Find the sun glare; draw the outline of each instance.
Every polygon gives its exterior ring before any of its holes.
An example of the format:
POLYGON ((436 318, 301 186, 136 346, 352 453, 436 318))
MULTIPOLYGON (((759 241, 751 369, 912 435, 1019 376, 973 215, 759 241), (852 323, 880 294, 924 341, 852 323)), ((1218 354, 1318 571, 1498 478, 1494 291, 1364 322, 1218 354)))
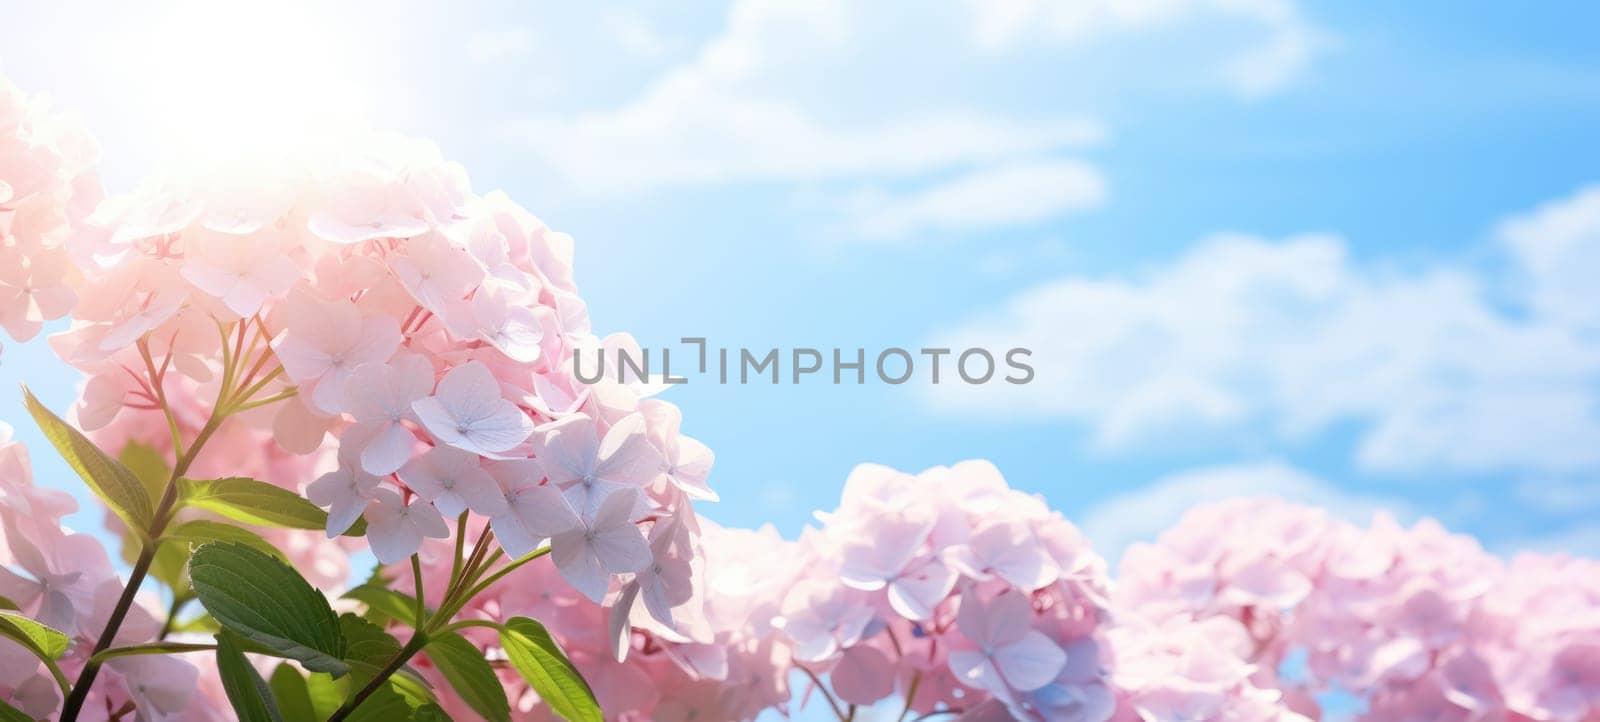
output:
POLYGON ((362 93, 374 80, 353 77, 351 58, 358 50, 359 38, 335 37, 328 18, 319 14, 319 6, 308 3, 248 3, 244 2, 182 2, 151 18, 152 26, 139 37, 136 46, 118 49, 116 62, 124 64, 117 72, 142 85, 135 94, 167 157, 183 167, 244 158, 261 160, 308 152, 327 146, 370 122, 368 100, 362 93))

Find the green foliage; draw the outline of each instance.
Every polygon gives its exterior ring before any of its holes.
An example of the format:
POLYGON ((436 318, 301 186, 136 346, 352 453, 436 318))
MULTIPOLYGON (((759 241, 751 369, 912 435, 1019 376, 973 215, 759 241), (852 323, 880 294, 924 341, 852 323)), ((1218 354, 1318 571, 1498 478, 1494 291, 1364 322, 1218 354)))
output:
POLYGON ((0 700, 0 722, 37 722, 34 719, 3 700, 0 700))
POLYGON ((169 528, 162 535, 161 544, 151 565, 151 573, 175 591, 185 593, 190 585, 187 575, 187 567, 192 551, 201 545, 212 542, 236 542, 265 553, 284 563, 288 563, 287 557, 258 534, 243 528, 208 520, 191 520, 169 528))
POLYGON ((0 612, 0 635, 14 641, 43 661, 55 661, 65 653, 69 645, 69 638, 63 632, 14 612, 0 612))
POLYGON ((152 499, 159 498, 165 489, 166 482, 170 476, 170 468, 164 456, 152 447, 137 441, 129 441, 118 456, 118 460, 141 482, 152 499))
POLYGON ((603 722, 603 716, 592 690, 541 623, 526 617, 513 617, 501 629, 500 640, 513 666, 523 678, 555 712, 570 722, 603 722))
POLYGON ((510 708, 505 692, 493 669, 479 649, 460 635, 452 632, 444 632, 431 637, 425 648, 426 652, 454 689, 470 707, 491 722, 510 722, 510 708))
POLYGON ((216 658, 223 687, 239 722, 283 722, 283 718, 274 700, 271 688, 244 656, 231 633, 224 632, 216 636, 217 642, 216 658))
MULTIPOLYGON (((345 658, 352 670, 349 682, 352 687, 358 688, 374 678, 393 659, 403 651, 400 642, 373 623, 357 615, 344 613, 339 619, 340 629, 347 641, 348 646, 345 658)), ((429 684, 413 671, 403 668, 389 678, 389 685, 411 708, 434 700, 429 684)))
POLYGON ((325 720, 336 711, 345 699, 348 676, 343 680, 336 680, 326 673, 311 673, 305 677, 307 693, 316 714, 312 719, 325 720))
POLYGON ((326 513, 296 493, 268 483, 244 477, 230 477, 210 480, 180 480, 181 497, 186 505, 207 510, 236 521, 261 526, 321 530, 327 523, 326 513))
POLYGON ((304 720, 311 721, 325 719, 326 715, 319 715, 312 699, 306 678, 289 662, 282 662, 275 668, 268 681, 272 696, 285 720, 304 720))
POLYGON ((124 465, 108 456, 80 432, 44 407, 28 389, 23 387, 25 403, 35 421, 58 452, 100 498, 133 529, 143 533, 151 528, 154 517, 154 505, 144 483, 124 465))
POLYGON ((351 669, 343 660, 347 646, 338 619, 325 598, 293 569, 272 556, 248 546, 231 542, 213 542, 202 545, 193 552, 189 569, 195 594, 210 614, 223 628, 267 649, 276 655, 298 661, 309 670, 326 672, 341 677, 351 669))
POLYGON ((368 583, 353 588, 344 594, 344 598, 359 601, 368 606, 367 619, 379 625, 389 621, 397 621, 413 627, 417 626, 415 597, 398 591, 374 584, 368 583))

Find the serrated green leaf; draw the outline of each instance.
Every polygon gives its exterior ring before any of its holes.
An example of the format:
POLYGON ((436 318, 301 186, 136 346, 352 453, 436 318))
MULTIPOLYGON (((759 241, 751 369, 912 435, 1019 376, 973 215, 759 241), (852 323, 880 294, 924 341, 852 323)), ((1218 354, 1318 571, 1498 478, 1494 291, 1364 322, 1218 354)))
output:
POLYGON ((224 632, 216 636, 217 642, 216 658, 223 687, 239 722, 283 722, 283 718, 273 699, 271 688, 244 656, 231 633, 224 632))
POLYGON ((344 598, 359 601, 367 605, 369 612, 366 616, 373 621, 380 624, 386 621, 397 621, 415 628, 416 602, 414 597, 392 589, 369 585, 360 585, 343 594, 344 598))
POLYGON ((274 670, 268 681, 275 702, 285 720, 295 721, 304 720, 311 721, 324 719, 326 716, 319 716, 310 695, 306 678, 289 662, 281 662, 274 670))
POLYGON ((108 456, 80 432, 43 406, 31 392, 23 387, 25 403, 35 421, 58 452, 101 499, 134 530, 150 529, 154 515, 154 504, 143 483, 125 466, 108 456))
POLYGON ((325 598, 292 568, 269 555, 245 545, 231 542, 210 542, 195 549, 190 562, 190 575, 195 594, 206 609, 223 627, 282 656, 299 661, 306 669, 341 676, 350 671, 343 659, 346 649, 338 619, 325 598))
POLYGON ((394 722, 410 720, 413 708, 393 685, 387 684, 381 686, 346 718, 351 722, 394 722))
POLYGON ((13 640, 43 660, 56 661, 67 651, 70 639, 62 632, 15 612, 0 612, 0 635, 13 640))
POLYGON ((164 456, 152 447, 137 441, 129 441, 118 455, 118 460, 141 482, 152 499, 158 498, 165 490, 165 486, 170 474, 170 468, 164 456))
POLYGON ((445 632, 430 637, 424 650, 443 674, 451 686, 470 707, 491 722, 510 722, 510 709, 508 699, 493 668, 486 659, 483 652, 462 636, 453 632, 445 632))
POLYGON ((36 722, 36 720, 10 704, 0 699, 0 722, 36 722))
POLYGON ((513 666, 555 713, 572 722, 603 722, 603 715, 591 688, 542 624, 528 617, 514 617, 503 625, 500 635, 501 645, 505 650, 513 666))
POLYGON ((181 497, 186 505, 211 511, 236 521, 262 526, 320 530, 326 526, 326 513, 296 493, 268 483, 245 477, 230 477, 221 479, 203 480, 182 479, 181 484, 181 497))
POLYGON ((162 536, 169 541, 181 544, 186 549, 185 558, 192 549, 209 542, 236 542, 268 554, 287 564, 289 560, 284 554, 260 535, 250 530, 227 524, 208 520, 191 520, 170 528, 162 536))
POLYGON ((351 683, 358 687, 370 680, 391 660, 400 653, 402 646, 398 640, 374 624, 354 614, 346 613, 337 618, 341 636, 346 640, 346 649, 343 659, 348 662, 352 670, 351 683))
POLYGON ((191 520, 168 528, 162 535, 162 542, 151 565, 151 573, 174 590, 187 590, 190 585, 187 574, 187 566, 192 550, 203 544, 216 541, 237 542, 268 554, 285 563, 289 563, 288 557, 258 534, 247 529, 211 520, 191 520))
MULTIPOLYGON (((358 688, 376 676, 402 649, 401 642, 371 622, 357 615, 348 613, 339 618, 341 632, 347 642, 345 661, 351 666, 350 684, 358 688)), ((413 707, 434 700, 429 684, 411 669, 403 667, 388 679, 391 687, 413 707)))

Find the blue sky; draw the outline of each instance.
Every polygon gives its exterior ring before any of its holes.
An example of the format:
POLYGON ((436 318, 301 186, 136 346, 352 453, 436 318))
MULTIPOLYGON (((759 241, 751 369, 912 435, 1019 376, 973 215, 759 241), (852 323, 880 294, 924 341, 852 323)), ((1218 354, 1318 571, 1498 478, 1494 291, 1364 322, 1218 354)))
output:
MULTIPOLYGON (((1600 180, 1600 54, 1591 39, 1600 12, 1583 4, 1144 3, 854 3, 767 1, 680 8, 661 1, 579 8, 566 4, 378 5, 207 10, 204 44, 180 11, 23 6, 0 31, 0 68, 24 89, 49 91, 101 137, 108 184, 125 190, 213 109, 268 118, 339 109, 377 126, 429 137, 468 168, 478 190, 501 189, 577 240, 578 279, 600 332, 631 331, 649 347, 703 335, 715 346, 879 348, 965 341, 1032 347, 1039 378, 1029 386, 717 386, 702 378, 669 391, 691 433, 719 454, 712 480, 724 500, 703 510, 721 523, 800 529, 813 509, 832 508, 849 468, 867 460, 913 469, 975 457, 992 458, 1015 486, 1042 494, 1113 551, 1161 527, 1194 501, 1234 493, 1283 493, 1361 516, 1378 506, 1437 517, 1503 551, 1534 547, 1600 555, 1600 292, 1600 193, 1584 193, 1600 180)), ((57 409, 69 404, 75 379, 38 344, 7 345, 0 368, 0 412, 33 447, 43 484, 68 480, 21 414, 14 382, 27 379, 57 409)))

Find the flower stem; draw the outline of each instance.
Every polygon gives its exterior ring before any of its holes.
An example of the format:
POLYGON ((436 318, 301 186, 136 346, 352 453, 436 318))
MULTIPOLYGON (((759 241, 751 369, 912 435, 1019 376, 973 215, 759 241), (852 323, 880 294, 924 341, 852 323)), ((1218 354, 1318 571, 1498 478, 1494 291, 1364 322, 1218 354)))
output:
POLYGON ((348 699, 328 718, 327 722, 342 722, 383 685, 417 653, 427 644, 427 634, 421 630, 417 630, 405 646, 361 689, 348 699))
POLYGON ((922 672, 919 670, 914 673, 907 692, 903 709, 897 719, 897 722, 904 722, 912 710, 922 679, 922 672))
MULTIPOLYGON (((86 662, 63 705, 60 722, 75 722, 104 661, 95 657, 111 647, 137 596, 162 540, 160 536, 175 515, 179 500, 179 481, 196 461, 201 450, 229 416, 243 407, 253 407, 270 402, 265 399, 254 404, 247 403, 257 388, 253 386, 242 395, 234 388, 238 375, 239 353, 228 353, 230 327, 218 325, 223 344, 223 378, 209 418, 186 449, 176 437, 174 451, 177 457, 152 518, 150 528, 143 531, 145 540, 130 572, 129 578, 86 662)), ((141 353, 145 358, 163 412, 171 420, 171 408, 162 389, 163 371, 157 370, 148 350, 148 343, 140 340, 141 353)), ((239 328, 238 350, 242 351, 244 328, 239 328)))
POLYGON ((802 665, 797 665, 810 679, 817 690, 819 690, 840 722, 848 722, 849 718, 816 674, 815 672, 802 665))

